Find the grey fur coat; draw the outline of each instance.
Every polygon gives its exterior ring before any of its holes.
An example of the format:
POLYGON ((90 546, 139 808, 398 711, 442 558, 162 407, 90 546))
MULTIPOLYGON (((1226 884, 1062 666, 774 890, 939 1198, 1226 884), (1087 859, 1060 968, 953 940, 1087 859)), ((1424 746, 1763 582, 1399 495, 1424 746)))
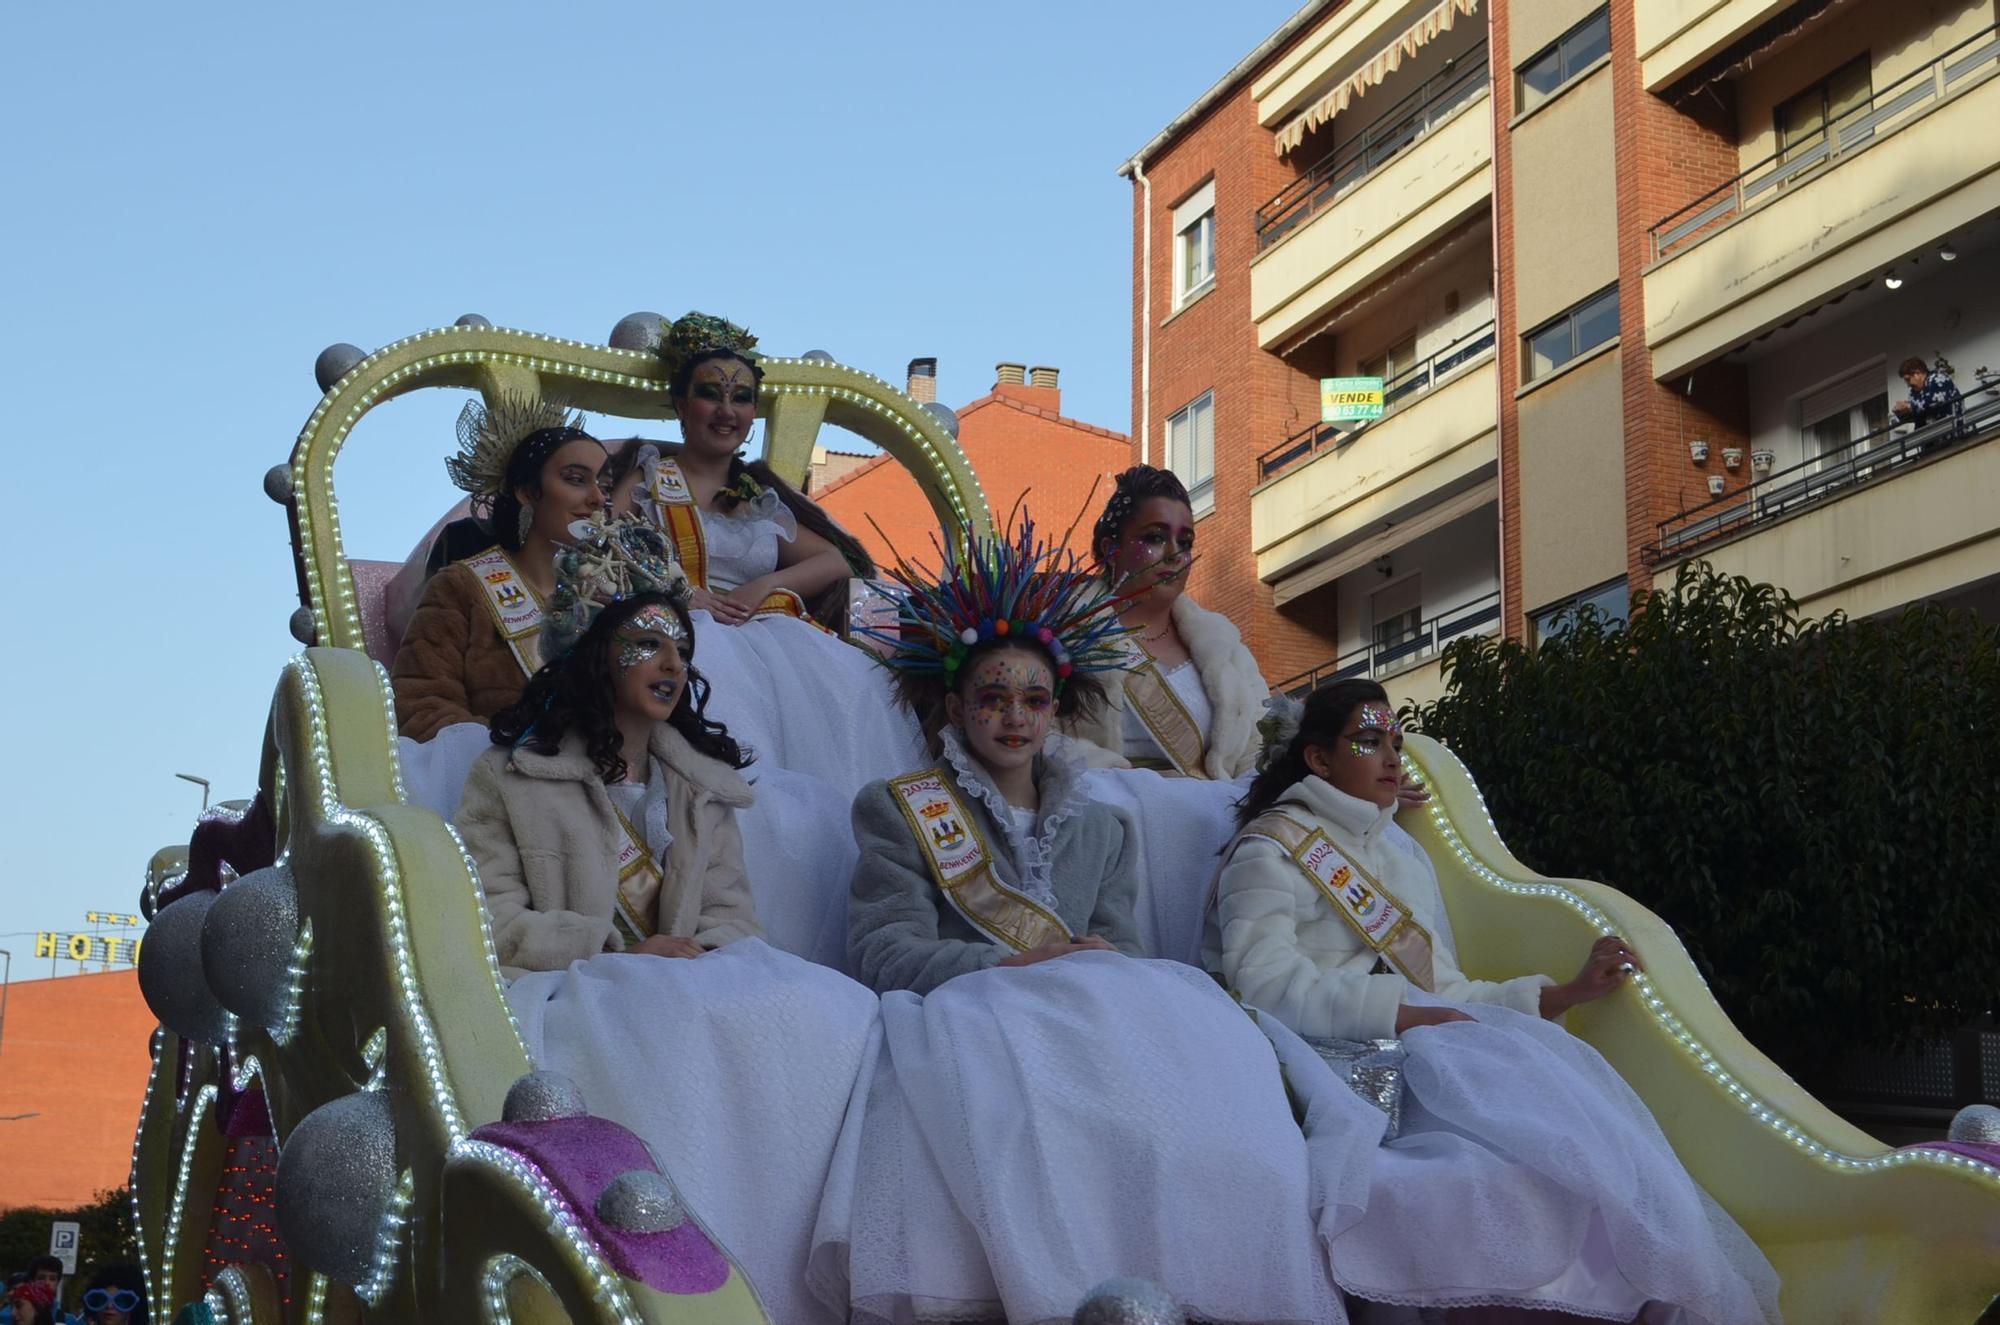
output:
MULTIPOLYGON (((1032 836, 1021 834, 996 787, 960 744, 956 729, 946 728, 941 766, 992 846, 994 869, 1001 882, 1049 907, 1074 935, 1097 934, 1127 954, 1142 955, 1135 919, 1137 880, 1132 826, 1123 811, 1092 801, 1082 784, 1083 764, 1063 737, 1052 734, 1037 771, 1040 806, 1032 836)), ((992 966, 1010 953, 967 922, 941 893, 886 779, 866 786, 854 801, 852 820, 859 853, 850 893, 848 948, 851 968, 858 980, 879 992, 905 989, 922 995, 958 975, 992 966)))

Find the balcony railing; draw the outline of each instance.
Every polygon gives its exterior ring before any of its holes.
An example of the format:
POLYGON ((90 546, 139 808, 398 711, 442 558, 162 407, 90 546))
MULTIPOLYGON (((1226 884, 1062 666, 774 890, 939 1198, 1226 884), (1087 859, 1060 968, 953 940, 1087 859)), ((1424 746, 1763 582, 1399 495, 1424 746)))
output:
POLYGON ((1838 498, 1861 485, 1893 475, 1917 459, 2000 431, 2000 385, 1984 385, 1968 393, 1959 413, 1912 429, 1900 421, 1875 430, 1840 448, 1823 453, 1754 482, 1749 488, 1726 494, 1659 523, 1657 540, 1641 548, 1642 560, 1651 565, 1683 556, 1738 531, 1838 498))
POLYGON ((1959 43, 1937 59, 1870 95, 1869 99, 1824 126, 1817 137, 1796 142, 1656 223, 1649 230, 1652 259, 1660 260, 1712 228, 1758 204, 1779 196, 1788 185, 1872 141, 1880 131, 1894 132, 1898 122, 1960 93, 1976 73, 2000 57, 2000 27, 1998 23, 1959 43))
POLYGON ((1486 88, 1489 82, 1487 47, 1483 39, 1476 47, 1448 61, 1444 69, 1388 109, 1385 113, 1258 209, 1255 221, 1259 252, 1276 243, 1345 191, 1422 137, 1432 127, 1486 88))
POLYGON ((1372 642, 1321 665, 1278 683, 1277 690, 1299 699, 1320 686, 1355 677, 1379 678, 1425 661, 1439 653, 1448 642, 1499 622, 1500 593, 1496 590, 1460 606, 1423 620, 1411 635, 1388 642, 1372 642))
MULTIPOLYGON (((1454 372, 1495 344, 1495 324, 1490 323, 1447 344, 1423 361, 1384 382, 1385 417, 1402 403, 1430 391, 1454 372)), ((1289 436, 1286 440, 1257 458, 1259 480, 1267 479, 1301 459, 1330 447, 1337 448, 1359 436, 1375 420, 1356 423, 1314 423, 1289 436)))

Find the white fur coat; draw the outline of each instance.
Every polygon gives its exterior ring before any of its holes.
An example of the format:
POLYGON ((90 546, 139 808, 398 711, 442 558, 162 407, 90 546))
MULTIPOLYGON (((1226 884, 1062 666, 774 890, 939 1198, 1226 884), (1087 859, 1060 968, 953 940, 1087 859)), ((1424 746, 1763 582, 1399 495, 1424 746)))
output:
MULTIPOLYGON (((1270 690, 1249 650, 1242 643, 1238 630, 1226 616, 1203 608, 1184 593, 1172 606, 1171 617, 1188 648, 1213 714, 1203 756, 1203 770, 1211 780, 1231 780, 1253 770, 1261 742, 1256 727, 1270 690)), ((1072 721, 1064 731, 1086 747, 1083 751, 1091 767, 1131 767, 1123 752, 1127 706, 1122 671, 1104 674, 1108 702, 1090 719, 1072 721)))

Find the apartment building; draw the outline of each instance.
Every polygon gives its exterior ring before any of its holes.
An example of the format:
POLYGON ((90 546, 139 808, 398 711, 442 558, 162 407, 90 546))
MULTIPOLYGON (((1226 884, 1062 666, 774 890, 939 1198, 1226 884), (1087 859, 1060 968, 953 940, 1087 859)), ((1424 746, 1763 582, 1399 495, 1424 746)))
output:
POLYGON ((1235 619, 1274 682, 1371 674, 1401 699, 1436 695, 1442 646, 1473 630, 1542 637, 1585 600, 1621 611, 1628 594, 1692 557, 1790 590, 1809 611, 1869 615, 1933 597, 2000 614, 2000 380, 2000 133, 1978 128, 2000 111, 2000 37, 1993 0, 1333 0, 1305 5, 1124 165, 1134 197, 1134 451, 1188 480, 1202 514, 1200 593, 1235 619), (1947 360, 1964 400, 1947 418, 1905 419, 1899 364, 1947 360), (1383 377, 1383 414, 1362 423, 1321 423, 1320 378, 1383 377))

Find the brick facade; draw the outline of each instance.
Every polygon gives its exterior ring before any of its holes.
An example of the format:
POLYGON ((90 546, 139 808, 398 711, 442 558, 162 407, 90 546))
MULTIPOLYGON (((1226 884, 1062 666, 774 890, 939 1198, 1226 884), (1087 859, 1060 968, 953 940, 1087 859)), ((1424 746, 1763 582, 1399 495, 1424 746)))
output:
MULTIPOLYGON (((1111 490, 1111 479, 1131 461, 1127 435, 1061 415, 1059 388, 1001 383, 988 394, 958 409, 961 447, 980 480, 996 522, 1002 522, 1022 503, 1050 538, 1058 537, 1082 514, 1070 546, 1081 555, 1087 555, 1090 528, 1111 490)), ((813 495, 825 510, 864 544, 879 562, 887 558, 890 543, 904 555, 929 565, 938 522, 910 472, 885 455, 878 455, 824 485, 813 495)))
POLYGON ((1256 254, 1255 211, 1299 173, 1274 151, 1272 133, 1258 124, 1250 74, 1227 96, 1144 164, 1153 202, 1148 216, 1145 189, 1134 182, 1133 459, 1150 450, 1150 463, 1165 467, 1165 420, 1209 390, 1215 393, 1215 509, 1196 526, 1199 563, 1190 582, 1197 599, 1232 618, 1269 679, 1281 679, 1327 661, 1336 650, 1332 589, 1322 589, 1281 610, 1273 606, 1271 589, 1257 578, 1251 543, 1250 494, 1258 482, 1256 458, 1319 416, 1317 378, 1260 349, 1250 311, 1249 267, 1256 254), (1215 286, 1207 293, 1175 311, 1173 208, 1213 176, 1215 187, 1215 286), (1149 409, 1141 386, 1145 380, 1142 278, 1152 281, 1151 389, 1149 409), (1143 226, 1152 227, 1152 271, 1142 272, 1143 226))

